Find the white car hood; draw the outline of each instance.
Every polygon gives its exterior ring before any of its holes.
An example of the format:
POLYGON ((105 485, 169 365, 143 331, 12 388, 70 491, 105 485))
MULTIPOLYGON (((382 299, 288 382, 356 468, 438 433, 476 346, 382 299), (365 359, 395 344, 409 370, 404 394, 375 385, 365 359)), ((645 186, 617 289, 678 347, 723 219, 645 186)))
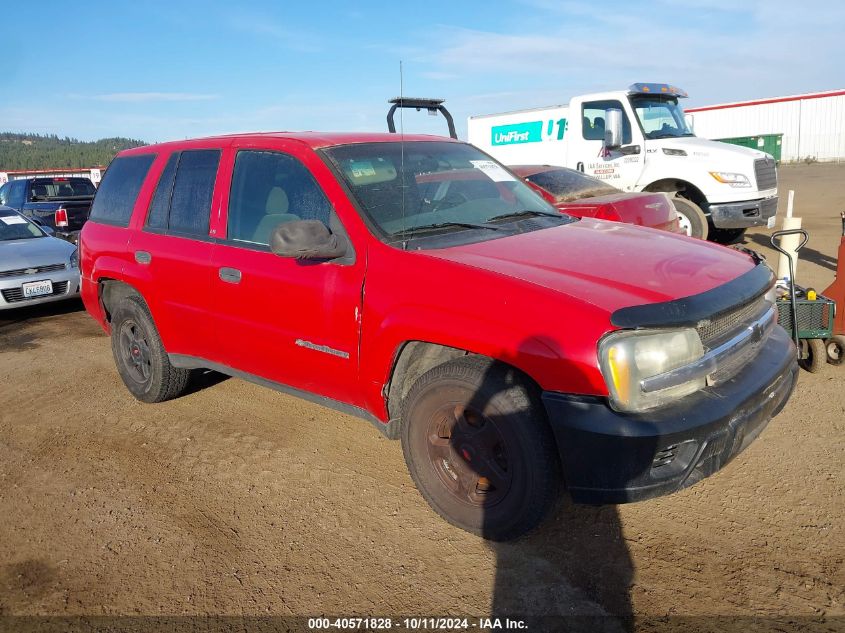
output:
POLYGON ((22 239, 7 241, 0 241, 0 272, 42 266, 58 264, 66 264, 71 254, 76 247, 68 242, 54 237, 44 236, 46 237, 22 239))

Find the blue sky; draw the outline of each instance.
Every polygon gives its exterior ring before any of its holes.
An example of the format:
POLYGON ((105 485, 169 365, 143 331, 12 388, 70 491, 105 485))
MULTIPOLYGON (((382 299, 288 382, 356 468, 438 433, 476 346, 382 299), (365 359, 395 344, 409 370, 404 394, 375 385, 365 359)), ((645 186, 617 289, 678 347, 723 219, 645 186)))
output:
MULTIPOLYGON (((845 3, 785 0, 518 1, 312 2, 88 1, 84 3, 13 2, 3 10, 5 78, 0 96, 0 131, 26 131, 89 139, 125 135, 150 142, 246 130, 385 130, 386 100, 399 93, 399 61, 403 59, 405 95, 445 98, 463 138, 467 115, 562 103, 574 94, 623 88, 636 81, 670 82, 690 92, 689 106, 845 87, 845 3)), ((410 113, 403 119, 406 131, 445 133, 445 123, 422 114, 410 113)))

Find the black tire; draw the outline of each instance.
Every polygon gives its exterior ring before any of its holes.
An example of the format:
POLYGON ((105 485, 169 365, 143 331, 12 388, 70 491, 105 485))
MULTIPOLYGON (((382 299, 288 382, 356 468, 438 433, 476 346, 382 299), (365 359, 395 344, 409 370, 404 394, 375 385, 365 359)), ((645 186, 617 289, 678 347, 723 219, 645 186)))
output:
POLYGON ((818 373, 827 362, 827 350, 824 339, 800 339, 801 349, 801 355, 798 362, 800 367, 811 373, 818 373))
POLYGON ((541 522, 557 499, 560 485, 560 465, 555 442, 536 389, 514 369, 479 356, 466 356, 433 368, 418 379, 402 403, 401 439, 405 460, 412 478, 424 498, 439 515, 455 526, 494 541, 511 540, 529 532, 541 522))
POLYGON ((746 232, 746 228, 728 229, 711 228, 708 235, 708 239, 714 242, 725 245, 735 244, 742 241, 746 232))
POLYGON ((845 360, 845 336, 841 335, 834 335, 833 337, 825 341, 827 356, 827 362, 836 366, 842 365, 845 360))
POLYGON ((149 403, 161 402, 177 397, 185 391, 191 374, 191 370, 175 368, 170 363, 148 308, 141 298, 136 296, 129 296, 120 301, 111 320, 111 340, 114 359, 119 373, 128 390, 139 400, 149 403))
POLYGON ((682 228, 686 231, 689 236, 704 240, 708 239, 709 225, 707 219, 700 207, 693 202, 685 198, 675 196, 672 200, 682 228))

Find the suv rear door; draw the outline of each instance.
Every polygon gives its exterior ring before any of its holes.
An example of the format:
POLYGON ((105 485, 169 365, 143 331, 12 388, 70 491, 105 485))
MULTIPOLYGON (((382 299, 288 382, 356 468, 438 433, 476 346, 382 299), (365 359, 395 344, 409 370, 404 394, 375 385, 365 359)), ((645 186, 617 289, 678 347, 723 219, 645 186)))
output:
POLYGON ((145 213, 139 219, 129 241, 130 264, 139 283, 139 289, 147 301, 165 347, 169 353, 204 357, 211 344, 211 326, 208 315, 213 240, 209 232, 211 213, 223 187, 219 183, 218 169, 223 147, 193 147, 158 157, 156 168, 159 172, 157 185, 145 213))
POLYGON ((233 146, 231 187, 213 256, 214 342, 225 365, 245 373, 349 403, 357 404, 358 347, 365 264, 363 256, 355 257, 350 245, 350 255, 341 260, 319 262, 282 258, 272 253, 268 246, 272 229, 281 223, 298 220, 319 220, 330 226, 333 232, 345 232, 318 178, 331 178, 331 174, 313 152, 294 142, 281 141, 272 149, 237 144, 233 146))

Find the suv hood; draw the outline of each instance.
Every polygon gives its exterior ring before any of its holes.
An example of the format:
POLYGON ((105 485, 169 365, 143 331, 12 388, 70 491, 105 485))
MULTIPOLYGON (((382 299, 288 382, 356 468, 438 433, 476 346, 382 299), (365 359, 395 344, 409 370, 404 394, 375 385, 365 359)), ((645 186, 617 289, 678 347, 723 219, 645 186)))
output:
POLYGON ((587 219, 570 224, 487 241, 425 252, 430 256, 493 272, 573 297, 611 313, 619 308, 673 300, 701 293, 735 279, 755 266, 750 257, 738 251, 679 235, 619 223, 587 219))

